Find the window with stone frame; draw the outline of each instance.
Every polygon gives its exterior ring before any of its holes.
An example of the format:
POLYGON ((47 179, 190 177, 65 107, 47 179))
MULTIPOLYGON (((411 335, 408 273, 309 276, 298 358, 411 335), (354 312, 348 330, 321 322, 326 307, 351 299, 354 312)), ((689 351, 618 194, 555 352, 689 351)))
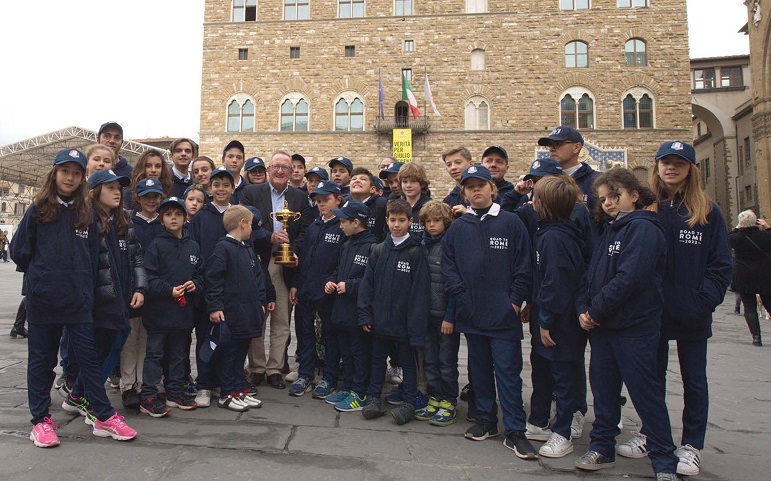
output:
POLYGON ((284 0, 284 20, 304 20, 310 18, 310 11, 309 0, 284 0))
POLYGON ((490 130, 490 109, 488 101, 484 97, 478 96, 474 96, 467 101, 465 107, 465 130, 490 130))
POLYGON ((594 106, 594 99, 592 94, 584 88, 580 87, 573 87, 564 92, 560 99, 560 124, 569 126, 579 129, 595 129, 594 106))
POLYGON ((744 147, 744 162, 746 167, 751 167, 751 144, 750 137, 745 137, 743 141, 744 147))
POLYGON ((648 7, 650 3, 650 0, 617 0, 617 4, 618 8, 635 8, 648 7))
POLYGON ((344 56, 347 57, 355 57, 356 53, 355 46, 353 45, 346 45, 344 48, 344 56))
POLYGON ((255 123, 255 104, 253 99, 246 94, 240 93, 231 98, 227 104, 227 111, 226 130, 229 132, 253 132, 255 123))
POLYGON ((257 20, 257 0, 233 0, 232 21, 235 22, 253 22, 257 20))
POLYGON ((414 52, 415 50, 415 41, 411 39, 407 39, 409 40, 404 40, 403 47, 403 51, 406 52, 414 52))
POLYGON ((291 93, 285 97, 281 103, 280 112, 280 131, 288 132, 297 131, 309 131, 309 105, 306 99, 299 93, 291 93))
POLYGON ((299 59, 300 57, 300 47, 290 47, 289 58, 292 59, 299 59))
POLYGON ((241 61, 248 60, 248 49, 246 48, 239 48, 238 51, 238 60, 241 61))
POLYGON ((339 131, 364 131, 364 105, 360 95, 354 92, 344 92, 335 103, 335 125, 334 130, 339 131))
POLYGON ((588 44, 582 41, 572 41, 565 45, 565 66, 568 68, 583 68, 588 67, 588 44))
POLYGON ((571 10, 590 9, 590 0, 560 0, 559 6, 561 10, 571 10))
POLYGON ((627 66, 647 66, 647 61, 646 43, 644 40, 637 38, 626 40, 625 47, 625 57, 627 66))
POLYGON ((647 129, 654 128, 654 111, 653 94, 649 91, 641 87, 636 87, 626 92, 622 98, 623 116, 623 129, 647 129))
POLYGON ((338 0, 338 18, 360 18, 365 16, 365 0, 338 0))
POLYGON ((466 8, 465 13, 486 13, 488 8, 487 4, 487 0, 466 0, 466 8))
POLYGON ((481 71, 485 70, 485 50, 477 48, 471 51, 471 70, 477 71, 481 71))
POLYGON ((409 16, 413 15, 413 0, 394 0, 394 16, 409 16))

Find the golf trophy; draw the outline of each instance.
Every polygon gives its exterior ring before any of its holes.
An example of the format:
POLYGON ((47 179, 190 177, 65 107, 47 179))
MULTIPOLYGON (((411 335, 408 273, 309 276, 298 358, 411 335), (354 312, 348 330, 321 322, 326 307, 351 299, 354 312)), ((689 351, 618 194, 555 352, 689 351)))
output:
MULTIPOLYGON (((298 212, 293 212, 289 210, 287 200, 284 203, 284 208, 280 211, 270 213, 271 218, 282 223, 284 231, 288 232, 288 226, 289 222, 298 220, 302 215, 298 212)), ((297 264, 294 254, 291 250, 289 243, 282 243, 278 246, 278 250, 274 254, 275 260, 275 264, 282 265, 291 265, 293 266, 297 264)))

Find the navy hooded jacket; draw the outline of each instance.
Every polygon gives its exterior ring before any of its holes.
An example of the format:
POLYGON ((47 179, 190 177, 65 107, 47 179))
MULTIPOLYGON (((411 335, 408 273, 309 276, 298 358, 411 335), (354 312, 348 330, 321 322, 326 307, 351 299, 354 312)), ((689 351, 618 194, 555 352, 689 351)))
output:
POLYGON ((385 230, 387 207, 387 198, 376 195, 372 195, 364 203, 370 210, 371 214, 368 220, 367 225, 369 229, 375 236, 378 242, 382 242, 385 238, 386 228, 385 230))
POLYGON ((531 240, 521 220, 514 214, 500 210, 499 204, 493 204, 489 212, 480 219, 472 211, 464 214, 454 221, 443 238, 442 272, 445 277, 445 287, 448 298, 456 297, 455 312, 456 331, 512 340, 523 340, 522 327, 519 316, 513 309, 512 304, 521 307, 524 300, 530 298, 532 282, 531 240))
POLYGON ((468 206, 468 202, 462 197, 460 187, 456 185, 450 192, 443 200, 443 204, 444 203, 450 206, 451 208, 457 205, 461 205, 468 206))
POLYGON ((183 330, 188 331, 193 328, 193 300, 204 293, 204 266, 199 247, 187 234, 180 239, 165 230, 148 247, 144 256, 144 264, 148 279, 148 289, 142 319, 143 325, 148 332, 163 332, 171 330, 183 330), (184 293, 185 305, 181 306, 179 301, 172 297, 172 289, 192 279, 196 291, 184 293))
POLYGON ((233 205, 241 204, 240 203, 241 196, 245 188, 250 184, 243 176, 239 176, 241 180, 237 187, 234 188, 234 192, 231 194, 229 202, 233 205))
POLYGON ((205 296, 208 313, 223 311, 226 324, 234 339, 261 337, 264 318, 263 308, 267 303, 263 270, 257 259, 251 245, 238 241, 231 237, 226 236, 220 239, 205 262, 205 296))
POLYGON ((118 156, 118 162, 114 165, 112 169, 114 173, 118 176, 124 176, 130 179, 133 168, 126 158, 122 156, 118 156))
POLYGON ((587 333, 581 328, 575 311, 576 299, 581 287, 586 265, 584 259, 584 247, 580 230, 571 221, 541 221, 535 237, 534 264, 535 264, 530 327, 532 347, 540 355, 548 360, 566 361, 579 359, 585 348, 587 333), (548 329, 556 345, 549 349, 541 343, 540 328, 548 329))
POLYGON ((297 254, 299 261, 297 269, 297 275, 293 277, 293 287, 298 289, 297 296, 299 300, 314 302, 322 300, 326 295, 324 291, 324 285, 333 274, 337 264, 340 250, 346 238, 340 228, 340 218, 334 217, 325 222, 320 216, 308 228, 300 250, 297 254))
MULTIPOLYGON (((580 167, 572 176, 583 193, 583 200, 589 211, 592 216, 594 215, 597 198, 593 188, 593 183, 601 173, 593 170, 591 166, 584 162, 582 162, 580 167)), ((602 223, 598 222, 593 222, 593 229, 595 240, 602 234, 602 223)))
MULTIPOLYGON (((586 205, 577 202, 574 207, 571 213, 571 221, 578 229, 582 250, 586 265, 588 265, 594 248, 595 237, 593 231, 594 222, 587 209, 586 205)), ((530 238, 535 240, 536 233, 539 227, 539 217, 535 210, 531 204, 526 203, 512 212, 519 216, 528 231, 530 238)))
POLYGON ((663 230, 654 212, 638 210, 626 214, 605 226, 603 235, 597 243, 589 266, 586 273, 586 289, 582 289, 577 304, 577 315, 588 311, 593 320, 602 328, 621 333, 627 337, 640 337, 658 334, 661 323, 662 300, 662 281, 665 274, 666 254, 666 242, 663 230))
POLYGON ((62 324, 93 323, 92 313, 94 294, 94 281, 96 277, 99 248, 98 228, 95 222, 85 229, 75 229, 76 214, 73 208, 61 205, 57 220, 50 223, 42 223, 36 220, 37 211, 34 202, 28 209, 16 230, 9 247, 9 252, 19 271, 25 273, 22 290, 26 296, 27 318, 30 324, 62 324))
POLYGON ((500 180, 502 181, 495 182, 497 189, 497 195, 494 202, 500 205, 503 198, 507 196, 510 193, 515 191, 515 186, 511 182, 504 180, 500 180))
POLYGON ((220 213, 213 203, 207 203, 195 214, 189 224, 190 237, 198 244, 205 262, 220 239, 227 234, 224 227, 223 220, 224 213, 220 213))
POLYGON ((333 276, 328 281, 345 283, 345 293, 340 296, 336 293, 332 294, 333 302, 331 320, 333 324, 343 327, 359 329, 358 322, 357 300, 361 281, 364 275, 371 248, 376 242, 376 237, 371 231, 365 230, 347 239, 341 248, 336 269, 333 276))
POLYGON ((422 194, 418 200, 412 208, 412 223, 409 228, 410 234, 419 242, 421 241, 424 234, 424 227, 420 223, 419 219, 419 215, 421 208, 432 198, 426 194, 422 194))
POLYGON ((673 201, 667 200, 659 203, 657 217, 664 230, 667 243, 667 268, 663 283, 664 293, 664 308, 662 316, 662 338, 668 339, 704 340, 712 336, 712 313, 722 302, 732 275, 732 259, 727 230, 719 207, 713 203, 707 218, 707 224, 690 227, 687 222, 689 216, 681 198, 677 196, 673 201))
POLYGON ((412 235, 396 247, 392 238, 389 234, 383 243, 373 245, 359 289, 357 301, 359 321, 359 326, 371 325, 373 335, 409 342, 411 347, 424 347, 429 313, 429 293, 430 283, 425 250, 412 235))

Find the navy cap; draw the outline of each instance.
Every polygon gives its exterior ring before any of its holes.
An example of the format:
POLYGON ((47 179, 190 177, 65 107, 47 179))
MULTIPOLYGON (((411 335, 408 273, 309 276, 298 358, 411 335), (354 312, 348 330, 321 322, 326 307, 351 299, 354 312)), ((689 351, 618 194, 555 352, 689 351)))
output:
POLYGON ((538 146, 548 146, 553 142, 561 142, 565 141, 579 143, 583 146, 584 140, 581 134, 574 128, 566 125, 562 125, 552 130, 548 137, 543 137, 538 140, 538 146))
POLYGON ((298 153, 295 153, 291 155, 291 159, 300 161, 304 166, 306 165, 306 161, 304 157, 302 155, 298 153))
POLYGON ((223 153, 231 149, 231 148, 235 148, 239 149, 243 154, 245 151, 244 147, 242 143, 236 140, 232 140, 224 147, 223 152, 223 153))
POLYGON ((340 195, 341 193, 340 187, 333 181, 327 180, 323 180, 318 183, 314 192, 309 196, 312 198, 318 195, 336 194, 340 195))
POLYGON ((358 219, 365 224, 367 223, 371 213, 370 209, 362 202, 354 200, 346 201, 339 209, 332 209, 332 213, 337 217, 341 219, 358 219))
POLYGON ((164 194, 163 188, 160 180, 155 178, 146 178, 138 181, 136 187, 136 193, 139 198, 143 196, 151 193, 155 193, 159 194, 163 196, 164 194))
POLYGON ((112 169, 104 169, 93 173, 88 179, 88 185, 90 190, 93 189, 102 184, 118 181, 123 188, 130 184, 129 178, 125 176, 118 176, 112 169))
POLYGON ((383 190, 385 187, 382 180, 378 177, 373 176, 374 186, 379 190, 383 190))
POLYGON ((210 177, 210 182, 216 177, 228 177, 232 183, 235 183, 235 178, 232 172, 225 167, 221 166, 211 172, 210 177))
POLYGON ((335 164, 339 164, 343 165, 350 173, 353 169, 353 164, 351 160, 345 157, 339 157, 332 159, 328 164, 331 170, 335 164))
POLYGON ((492 181, 492 177, 488 169, 483 166, 479 165, 472 165, 463 171, 461 179, 461 184, 464 184, 468 179, 475 178, 480 179, 484 181, 492 181))
POLYGON ((564 172, 561 166, 556 160, 550 158, 535 160, 530 167, 529 173, 525 175, 523 180, 528 180, 533 177, 544 177, 550 175, 560 175, 564 172))
POLYGON ((394 173, 398 173, 400 169, 404 166, 404 162, 397 161, 392 163, 385 169, 381 171, 378 175, 379 178, 384 180, 387 179, 388 174, 394 173))
POLYGON ((72 162, 76 163, 84 170, 86 170, 87 160, 86 156, 83 153, 76 149, 66 149, 59 151, 54 160, 53 165, 60 165, 65 163, 72 162))
POLYGON ((266 169, 265 164, 263 159, 259 157, 254 157, 247 159, 244 166, 244 170, 247 172, 259 167, 266 169))
POLYGON ((244 206, 253 214, 252 225, 252 234, 251 236, 252 240, 256 240, 263 239, 267 237, 267 232, 262 226, 262 222, 261 215, 260 211, 256 208, 249 205, 244 206))
POLYGON ((119 131, 122 137, 123 135, 123 129, 121 125, 116 122, 112 121, 108 121, 108 122, 103 123, 100 127, 98 131, 97 137, 99 136, 105 131, 109 129, 115 129, 119 131))
POLYGON ((186 206, 183 200, 174 196, 172 196, 165 199, 161 202, 157 212, 161 212, 165 208, 177 207, 181 210, 186 214, 187 214, 186 206))
POLYGON ((485 149, 482 155, 482 159, 493 153, 497 153, 500 155, 508 162, 508 155, 505 149, 500 146, 494 145, 485 149))
POLYGON ((317 175, 322 180, 329 180, 329 177, 327 171, 323 168, 317 166, 307 171, 304 177, 307 178, 312 174, 317 175))
POLYGON ((676 155, 691 163, 695 164, 696 160, 695 151, 693 146, 687 143, 680 141, 668 141, 661 145, 656 155, 655 159, 658 160, 668 155, 676 155))

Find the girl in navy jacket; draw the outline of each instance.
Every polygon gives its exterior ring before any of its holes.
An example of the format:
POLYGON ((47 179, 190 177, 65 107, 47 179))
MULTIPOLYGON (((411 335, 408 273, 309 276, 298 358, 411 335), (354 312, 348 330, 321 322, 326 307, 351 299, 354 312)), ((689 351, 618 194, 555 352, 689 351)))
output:
MULTIPOLYGON (((676 141, 663 143, 656 155, 656 168, 650 182, 657 199, 657 217, 664 229, 667 249, 667 268, 663 283, 664 302, 660 342, 658 348, 658 377, 665 387, 670 340, 675 340, 684 389, 681 442, 676 453, 679 459, 677 473, 687 475, 699 475, 700 453, 704 446, 709 406, 709 397, 707 375, 707 339, 712 336, 712 313, 722 302, 731 278, 732 262, 727 230, 720 210, 702 189, 699 169, 695 164, 695 152, 692 146, 683 142, 676 141)), ((640 445, 641 439, 634 439, 630 443, 640 445)))
POLYGON ((657 479, 673 479, 677 463, 663 388, 656 374, 656 360, 662 305, 661 283, 665 272, 666 250, 664 233, 654 213, 642 209, 655 201, 653 193, 641 184, 632 172, 622 168, 614 168, 599 176, 595 185, 598 202, 597 218, 608 221, 597 244, 586 274, 586 287, 579 296, 577 306, 581 327, 588 332, 592 349, 589 374, 594 401, 595 420, 587 453, 576 461, 576 467, 585 470, 596 470, 614 466, 616 436, 620 433, 618 422, 621 415, 621 390, 624 383, 643 423, 649 431, 649 456, 657 479))
MULTIPOLYGON (((25 273, 22 293, 26 295, 29 328, 28 343, 28 400, 33 426, 29 439, 38 447, 52 447, 60 444, 55 432, 56 426, 49 413, 50 393, 62 330, 66 324, 70 335, 70 355, 80 366, 80 373, 93 418, 85 418, 94 424, 94 434, 98 436, 110 436, 116 439, 132 439, 136 434, 112 408, 106 395, 94 342, 92 309, 99 248, 98 231, 86 199, 87 191, 84 177, 86 158, 80 151, 64 149, 57 154, 52 170, 45 176, 40 190, 19 225, 10 246, 11 257, 20 271, 25 273)), ((84 415, 88 413, 87 407, 83 406, 84 415)))
POLYGON ((538 455, 525 437, 526 417, 523 407, 521 378, 522 360, 521 342, 523 335, 519 314, 523 301, 530 296, 532 276, 530 239, 524 225, 516 215, 502 210, 493 201, 496 191, 490 172, 482 166, 471 166, 464 171, 461 182, 463 194, 470 204, 469 211, 453 222, 443 239, 442 273, 445 277, 445 290, 448 296, 457 300, 455 308, 455 329, 465 334, 469 352, 469 373, 473 381, 477 407, 477 424, 468 429, 465 435, 468 439, 480 441, 499 434, 497 424, 496 383, 500 397, 506 438, 503 443, 520 458, 535 459, 538 455))

